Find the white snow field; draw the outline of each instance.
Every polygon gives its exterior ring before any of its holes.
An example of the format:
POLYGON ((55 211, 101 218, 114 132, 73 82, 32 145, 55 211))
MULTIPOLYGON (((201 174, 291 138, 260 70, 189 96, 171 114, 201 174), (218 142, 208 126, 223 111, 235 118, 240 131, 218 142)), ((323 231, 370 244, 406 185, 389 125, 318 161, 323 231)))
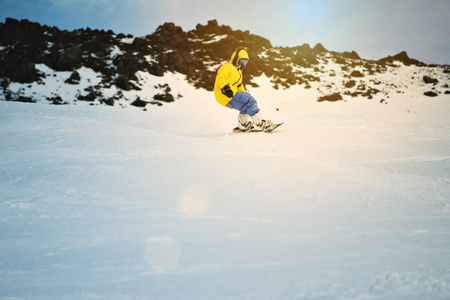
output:
POLYGON ((0 299, 330 299, 450 299, 450 95, 427 98, 416 91, 392 95, 386 104, 377 99, 349 98, 339 102, 316 102, 318 82, 309 91, 300 86, 278 91, 266 88, 269 80, 260 78, 260 88, 250 89, 266 117, 285 124, 273 133, 230 133, 236 122, 237 112, 219 106, 211 92, 196 90, 172 74, 163 78, 184 97, 161 107, 149 106, 147 110, 104 106, 29 104, 0 101, 0 299))

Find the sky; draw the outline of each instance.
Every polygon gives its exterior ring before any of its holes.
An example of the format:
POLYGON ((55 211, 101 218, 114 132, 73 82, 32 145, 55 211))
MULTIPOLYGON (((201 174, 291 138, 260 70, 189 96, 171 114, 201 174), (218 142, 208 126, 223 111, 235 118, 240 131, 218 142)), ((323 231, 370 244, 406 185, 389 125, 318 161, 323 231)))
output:
POLYGON ((84 28, 112 30, 116 33, 131 34, 135 36, 144 36, 155 31, 157 27, 167 22, 172 22, 181 27, 186 31, 194 29, 197 24, 207 24, 208 20, 216 19, 220 25, 228 25, 233 29, 247 30, 270 40, 273 46, 291 47, 307 43, 314 47, 318 42, 329 50, 341 52, 348 51, 356 51, 362 58, 377 60, 406 50, 410 57, 429 64, 450 64, 450 0, 253 0, 199 0, 195 1, 175 0, 0 0, 0 22, 4 22, 7 17, 25 19, 47 25, 69 30, 84 28))

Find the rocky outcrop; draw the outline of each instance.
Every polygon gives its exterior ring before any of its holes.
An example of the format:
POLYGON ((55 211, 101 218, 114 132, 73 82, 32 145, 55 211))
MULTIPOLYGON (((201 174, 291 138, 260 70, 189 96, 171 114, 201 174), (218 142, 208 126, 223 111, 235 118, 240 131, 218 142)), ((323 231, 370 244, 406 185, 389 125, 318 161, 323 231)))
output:
POLYGON ((384 64, 396 62, 400 62, 407 66, 413 65, 420 66, 425 66, 425 64, 417 60, 409 58, 409 57, 406 51, 403 51, 393 56, 389 56, 385 58, 378 60, 378 63, 384 64))
MULTIPOLYGON (((186 32, 174 23, 166 23, 160 26, 152 33, 143 37, 135 37, 131 35, 117 34, 111 31, 95 30, 88 28, 69 31, 47 26, 25 20, 18 21, 7 17, 5 22, 0 24, 0 90, 6 100, 18 100, 21 95, 9 92, 10 82, 27 83, 41 83, 46 76, 45 72, 40 72, 36 66, 40 64, 56 71, 72 72, 64 80, 64 84, 75 86, 80 84, 81 76, 78 71, 82 66, 100 74, 101 81, 89 87, 89 91, 81 91, 76 95, 77 100, 113 105, 124 99, 142 108, 143 102, 160 105, 174 101, 180 97, 173 97, 171 87, 155 86, 153 100, 126 99, 122 91, 140 91, 142 87, 138 73, 142 72, 159 77, 169 72, 176 72, 186 75, 186 80, 197 88, 212 91, 217 70, 220 65, 229 60, 231 55, 238 46, 245 46, 250 56, 250 62, 245 71, 244 85, 257 86, 253 79, 264 74, 269 78, 274 89, 287 89, 294 85, 301 85, 308 90, 313 82, 321 82, 323 78, 337 76, 337 70, 325 70, 324 65, 337 62, 341 69, 339 76, 346 78, 339 87, 340 92, 329 95, 326 91, 318 101, 337 101, 341 94, 371 98, 381 90, 375 87, 381 83, 365 79, 378 73, 385 73, 390 68, 398 68, 398 62, 404 65, 427 66, 422 63, 408 57, 406 51, 377 61, 364 60, 354 51, 341 53, 327 50, 321 43, 312 47, 308 44, 294 47, 273 47, 269 40, 248 31, 234 30, 229 26, 221 25, 215 20, 208 21, 206 25, 198 24, 195 29, 186 32), (100 89, 114 87, 119 91, 113 96, 104 97, 100 89)), ((67 104, 56 92, 48 100, 55 104, 67 104)), ((423 76, 423 83, 437 85, 440 81, 430 76, 423 76)), ((449 68, 444 66, 443 73, 449 72, 449 68)))

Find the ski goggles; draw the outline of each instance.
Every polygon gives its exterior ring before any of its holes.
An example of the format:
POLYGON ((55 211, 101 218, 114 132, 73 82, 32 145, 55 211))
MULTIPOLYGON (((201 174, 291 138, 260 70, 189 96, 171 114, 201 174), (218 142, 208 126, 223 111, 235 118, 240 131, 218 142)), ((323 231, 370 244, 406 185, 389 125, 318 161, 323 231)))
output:
POLYGON ((245 68, 248 62, 248 59, 244 58, 240 58, 238 64, 243 68, 245 68))

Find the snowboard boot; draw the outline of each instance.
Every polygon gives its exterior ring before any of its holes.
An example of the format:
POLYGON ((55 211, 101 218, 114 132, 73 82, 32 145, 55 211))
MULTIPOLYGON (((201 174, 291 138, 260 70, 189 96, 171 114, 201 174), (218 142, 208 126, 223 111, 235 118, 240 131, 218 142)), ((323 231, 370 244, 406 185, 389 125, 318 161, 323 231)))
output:
POLYGON ((258 113, 251 117, 255 127, 253 130, 263 131, 267 131, 274 125, 272 121, 270 120, 265 120, 263 119, 259 111, 258 113))
POLYGON ((238 124, 238 126, 241 131, 251 131, 253 130, 255 126, 251 117, 247 114, 239 114, 238 119, 239 126, 238 124))

